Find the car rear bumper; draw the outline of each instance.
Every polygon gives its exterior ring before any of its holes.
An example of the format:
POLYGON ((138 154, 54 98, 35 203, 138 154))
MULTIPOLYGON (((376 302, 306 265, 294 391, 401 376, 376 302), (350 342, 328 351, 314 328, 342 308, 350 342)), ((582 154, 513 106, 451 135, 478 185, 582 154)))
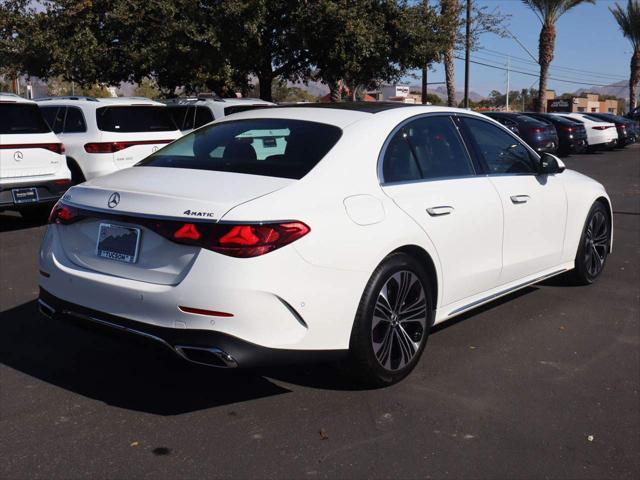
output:
POLYGON ((63 184, 55 183, 60 179, 41 181, 27 180, 29 179, 19 180, 17 178, 15 182, 5 183, 0 184, 0 209, 23 209, 39 205, 54 203, 64 194, 71 184, 70 182, 63 184), (12 193, 14 189, 23 189, 25 188, 35 188, 37 192, 38 198, 37 202, 21 203, 16 204, 12 193))
POLYGON ((191 330, 162 327, 132 320, 98 311, 62 300, 41 288, 39 298, 39 310, 49 318, 74 322, 81 322, 83 326, 93 327, 99 330, 109 330, 143 338, 163 345, 184 359, 191 362, 219 368, 248 368, 269 365, 280 365, 338 360, 346 355, 347 350, 301 350, 269 348, 246 341, 225 333, 207 330, 191 330))

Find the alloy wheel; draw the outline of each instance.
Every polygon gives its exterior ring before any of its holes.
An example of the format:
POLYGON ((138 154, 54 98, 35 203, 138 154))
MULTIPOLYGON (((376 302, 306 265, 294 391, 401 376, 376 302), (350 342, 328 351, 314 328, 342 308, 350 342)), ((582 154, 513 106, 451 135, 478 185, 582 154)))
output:
POLYGON ((592 277, 596 277, 602 271, 609 248, 609 240, 608 223, 604 213, 600 211, 596 211, 591 218, 588 225, 585 237, 584 259, 584 264, 588 274, 592 277))
POLYGON ((419 351, 427 328, 428 308, 424 287, 418 276, 410 271, 404 270, 395 273, 385 282, 378 295, 374 310, 371 330, 373 349, 377 360, 382 367, 390 371, 400 370, 410 363, 419 351))

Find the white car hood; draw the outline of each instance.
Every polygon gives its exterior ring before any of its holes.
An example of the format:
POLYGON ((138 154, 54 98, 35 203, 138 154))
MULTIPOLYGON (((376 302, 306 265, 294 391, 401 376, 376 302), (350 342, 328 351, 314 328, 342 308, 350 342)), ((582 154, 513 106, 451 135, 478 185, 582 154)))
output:
POLYGON ((140 214, 176 218, 188 218, 204 220, 218 220, 233 207, 281 189, 296 181, 291 179, 232 173, 178 168, 156 167, 132 167, 84 183, 70 189, 64 197, 64 202, 80 207, 86 207, 121 214, 140 214))

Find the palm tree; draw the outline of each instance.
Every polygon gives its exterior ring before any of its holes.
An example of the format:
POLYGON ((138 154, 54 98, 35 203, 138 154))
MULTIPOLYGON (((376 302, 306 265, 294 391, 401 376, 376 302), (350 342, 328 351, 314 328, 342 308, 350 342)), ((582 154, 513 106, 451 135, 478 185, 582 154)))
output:
POLYGON ((539 37, 539 58, 538 62, 540 66, 539 88, 536 109, 539 113, 546 110, 546 92, 549 67, 554 57, 556 30, 555 24, 560 17, 569 10, 581 3, 595 3, 595 0, 522 0, 524 4, 530 8, 538 17, 542 24, 542 28, 539 37))
POLYGON ((629 39, 633 46, 633 51, 630 64, 630 78, 629 83, 630 105, 630 110, 633 110, 637 104, 637 87, 640 80, 640 0, 628 0, 626 11, 622 6, 617 3, 614 7, 608 7, 619 25, 624 36, 629 39))
MULTIPOLYGON (((444 53, 443 58, 445 69, 445 74, 447 93, 447 105, 451 107, 456 106, 455 89, 454 51, 455 42, 451 42, 444 53)), ((441 15, 445 17, 455 18, 457 20, 461 10, 459 0, 440 0, 441 11, 441 15)), ((448 24, 450 37, 455 39, 458 35, 459 21, 450 21, 448 24)))

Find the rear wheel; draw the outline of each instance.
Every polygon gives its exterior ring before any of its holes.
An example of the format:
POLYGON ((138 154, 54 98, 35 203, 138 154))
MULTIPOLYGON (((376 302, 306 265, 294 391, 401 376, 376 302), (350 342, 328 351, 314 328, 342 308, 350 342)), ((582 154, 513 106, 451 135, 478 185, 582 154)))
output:
POLYGON ((365 385, 377 387, 389 385, 399 381, 410 373, 417 363, 425 347, 431 324, 433 303, 430 292, 428 276, 423 266, 414 258, 404 253, 397 253, 389 256, 374 272, 365 289, 359 306, 351 336, 349 357, 351 373, 365 385))
POLYGON ((573 278, 576 283, 584 285, 591 284, 599 277, 603 270, 610 250, 610 241, 611 235, 609 213, 606 207, 601 202, 596 202, 592 207, 587 218, 580 241, 575 261, 575 268, 573 272, 573 278))
POLYGON ((71 172, 72 176, 71 181, 72 179, 72 185, 76 185, 82 183, 86 181, 85 177, 81 169, 75 160, 71 158, 67 158, 67 163, 68 167, 71 172))

